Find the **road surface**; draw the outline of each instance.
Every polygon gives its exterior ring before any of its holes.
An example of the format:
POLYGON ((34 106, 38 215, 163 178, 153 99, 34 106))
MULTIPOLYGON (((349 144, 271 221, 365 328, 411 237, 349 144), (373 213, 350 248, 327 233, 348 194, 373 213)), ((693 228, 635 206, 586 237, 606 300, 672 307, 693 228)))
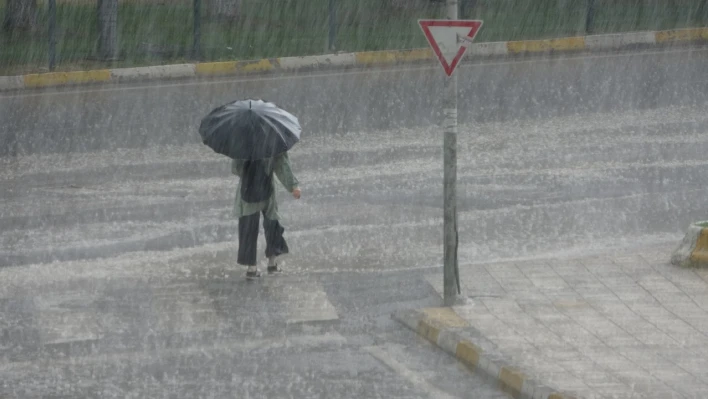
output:
MULTIPOLYGON (((501 392, 392 322, 389 317, 395 309, 439 305, 441 299, 425 278, 442 269, 442 139, 436 108, 440 73, 437 69, 418 68, 95 88, 0 96, 0 139, 8 144, 0 161, 0 266, 0 359, 0 396, 19 397, 226 397, 505 397, 501 392), (223 101, 249 96, 270 99, 299 113, 306 131, 291 156, 304 196, 299 202, 279 191, 286 235, 293 253, 284 260, 287 275, 248 285, 235 263, 236 222, 229 217, 237 182, 229 173, 229 162, 197 142, 198 118, 223 101)), ((688 222, 705 217, 708 178, 705 50, 684 49, 661 53, 634 53, 477 64, 461 69, 461 118, 459 159, 460 267, 502 259, 583 253, 679 240, 688 222)))

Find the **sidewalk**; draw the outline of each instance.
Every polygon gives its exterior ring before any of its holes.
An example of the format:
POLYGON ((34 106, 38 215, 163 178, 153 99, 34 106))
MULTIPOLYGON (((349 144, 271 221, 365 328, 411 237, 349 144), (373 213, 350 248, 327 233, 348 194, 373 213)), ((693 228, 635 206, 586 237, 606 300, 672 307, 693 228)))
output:
MULTIPOLYGON (((461 268, 462 293, 470 298, 467 304, 449 309, 429 309, 396 313, 394 317, 479 371, 495 380, 516 397, 551 398, 708 398, 708 269, 683 269, 670 265, 671 254, 677 245, 673 244, 628 252, 572 259, 554 259, 467 266, 461 268)), ((440 293, 440 275, 429 279, 440 293)))

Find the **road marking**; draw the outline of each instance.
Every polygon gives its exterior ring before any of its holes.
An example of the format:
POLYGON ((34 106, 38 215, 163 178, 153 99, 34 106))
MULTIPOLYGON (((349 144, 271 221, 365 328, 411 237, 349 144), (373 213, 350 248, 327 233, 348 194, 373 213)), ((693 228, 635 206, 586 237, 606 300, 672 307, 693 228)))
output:
POLYGON ((47 345, 76 342, 98 340, 100 337, 100 331, 97 314, 91 311, 81 311, 41 310, 39 312, 38 323, 42 344, 47 345))
POLYGON ((407 380, 412 384, 429 395, 433 398, 446 399, 454 399, 456 397, 445 392, 430 384, 422 377, 413 371, 409 369, 395 359, 381 346, 371 346, 362 348, 372 356, 387 366, 395 372, 407 380))
MULTIPOLYGON (((37 299, 38 311, 37 322, 43 344, 48 345, 86 341, 95 341, 101 339, 105 332, 117 327, 110 324, 112 319, 103 317, 91 304, 96 298, 86 296, 81 292, 43 296, 37 299)), ((204 302, 202 293, 195 284, 182 285, 162 287, 154 291, 148 306, 157 331, 175 333, 190 333, 217 330, 220 322, 219 317, 212 305, 204 302)))
MULTIPOLYGON (((333 76, 342 76, 363 75, 375 73, 386 74, 439 69, 439 66, 418 66, 395 68, 390 68, 383 66, 377 68, 361 69, 350 71, 337 71, 317 73, 289 74, 278 76, 242 76, 225 79, 211 79, 207 81, 191 81, 160 84, 146 84, 137 86, 98 88, 79 90, 73 90, 69 88, 56 88, 57 91, 49 92, 18 93, 0 94, 0 100, 4 99, 75 94, 153 89, 175 87, 219 85, 242 82, 255 82, 332 77, 333 76)), ((599 59, 620 58, 640 56, 665 55, 690 52, 695 53, 708 51, 708 47, 691 48, 659 51, 632 51, 619 54, 592 55, 582 54, 565 57, 548 57, 524 60, 495 61, 489 62, 485 61, 463 64, 458 68, 467 69, 488 66, 494 66, 514 64, 529 64, 556 61, 565 61, 581 59, 599 59)))
MULTIPOLYGON (((86 355, 73 356, 69 358, 46 358, 41 361, 41 366, 47 366, 67 364, 76 365, 102 364, 108 362, 113 361, 125 364, 131 361, 141 364, 160 358, 176 355, 201 354, 205 355, 241 352, 250 352, 269 351, 296 348, 304 350, 320 348, 329 345, 341 347, 347 344, 346 338, 336 332, 317 335, 303 335, 291 337, 285 337, 245 340, 240 338, 235 340, 219 340, 210 345, 201 345, 172 348, 161 348, 157 350, 148 350, 136 352, 108 353, 101 353, 86 355)), ((0 363, 0 371, 21 370, 28 368, 37 369, 37 361, 19 361, 13 362, 0 363)))
POLYGON ((84 296, 79 292, 47 296, 41 296, 36 299, 38 311, 37 323, 40 333, 41 341, 45 345, 98 340, 102 334, 99 316, 95 310, 88 305, 94 298, 84 296))
POLYGON ((175 333, 185 333, 209 331, 216 331, 220 323, 220 319, 213 305, 205 296, 203 291, 196 283, 177 284, 161 287, 153 291, 150 305, 156 324, 156 330, 162 332, 167 331, 175 333))
POLYGON ((274 290, 274 294, 283 304, 287 310, 286 323, 291 324, 314 322, 322 322, 338 320, 339 318, 335 308, 328 299, 327 295, 320 283, 315 281, 300 280, 295 283, 285 279, 276 278, 266 280, 266 286, 274 290))

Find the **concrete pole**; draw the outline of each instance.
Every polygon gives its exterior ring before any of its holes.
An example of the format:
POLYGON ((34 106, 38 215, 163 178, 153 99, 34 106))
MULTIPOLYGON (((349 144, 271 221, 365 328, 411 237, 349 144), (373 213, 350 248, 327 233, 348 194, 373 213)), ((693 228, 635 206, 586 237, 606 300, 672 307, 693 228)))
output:
MULTIPOLYGON (((444 118, 444 277, 444 306, 450 306, 454 304, 459 292, 458 255, 457 207, 456 190, 457 159, 457 74, 445 79, 443 104, 444 118)), ((446 0, 447 19, 452 20, 458 19, 458 0, 446 0)))

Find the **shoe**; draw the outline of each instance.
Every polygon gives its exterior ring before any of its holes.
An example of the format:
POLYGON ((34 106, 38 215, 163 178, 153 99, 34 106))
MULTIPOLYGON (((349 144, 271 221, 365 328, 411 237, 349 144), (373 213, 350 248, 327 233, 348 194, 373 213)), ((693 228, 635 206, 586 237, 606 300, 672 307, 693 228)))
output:
POLYGON ((251 280, 255 280, 260 278, 261 276, 261 275, 260 271, 256 270, 254 271, 247 271, 246 275, 246 279, 251 280))
POLYGON ((268 274, 280 274, 283 272, 281 268, 277 265, 273 266, 268 266, 267 269, 268 274))

